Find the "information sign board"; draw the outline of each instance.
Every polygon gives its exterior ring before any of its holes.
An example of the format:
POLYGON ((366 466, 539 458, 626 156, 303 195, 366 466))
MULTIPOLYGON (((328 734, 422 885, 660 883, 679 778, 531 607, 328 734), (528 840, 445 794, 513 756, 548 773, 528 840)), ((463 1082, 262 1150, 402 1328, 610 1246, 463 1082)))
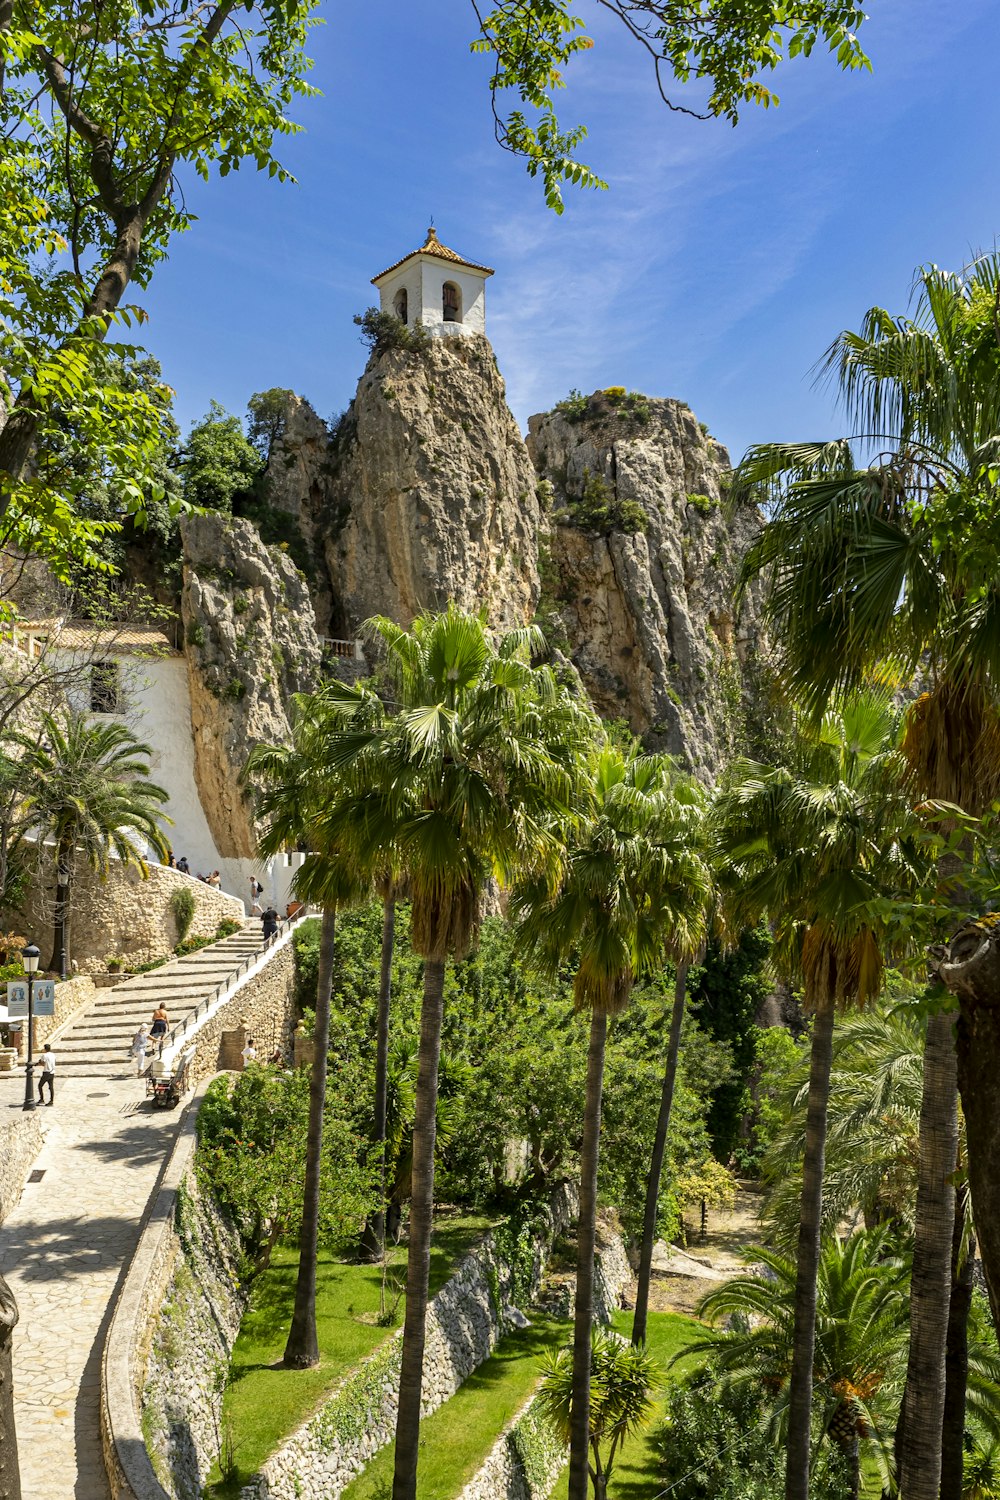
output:
MULTIPOLYGON (((10 1020, 25 1019, 28 1014, 28 980, 14 980, 7 983, 7 996, 8 1016, 10 1020)), ((54 980, 39 980, 33 984, 32 1008, 34 1016, 54 1016, 54 980)))

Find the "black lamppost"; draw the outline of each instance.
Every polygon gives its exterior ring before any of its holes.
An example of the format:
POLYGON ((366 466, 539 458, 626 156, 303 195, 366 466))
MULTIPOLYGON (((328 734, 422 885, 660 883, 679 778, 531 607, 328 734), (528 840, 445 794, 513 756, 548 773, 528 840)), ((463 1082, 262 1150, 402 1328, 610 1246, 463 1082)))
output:
POLYGON ((28 981, 27 1052, 27 1060, 26 1065, 24 1110, 34 1110, 36 1106, 33 1087, 33 986, 39 963, 40 951, 35 944, 27 944, 22 953, 22 965, 28 981))

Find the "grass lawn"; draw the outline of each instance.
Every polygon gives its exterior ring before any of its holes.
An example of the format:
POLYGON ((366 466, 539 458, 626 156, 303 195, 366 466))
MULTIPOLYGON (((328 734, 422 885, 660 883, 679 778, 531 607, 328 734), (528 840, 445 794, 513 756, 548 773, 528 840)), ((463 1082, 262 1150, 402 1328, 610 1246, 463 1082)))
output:
MULTIPOLYGON (((205 1494, 215 1500, 230 1500, 288 1435, 316 1410, 336 1384, 393 1332, 374 1323, 380 1304, 381 1267, 345 1262, 328 1253, 320 1254, 317 1278, 317 1328, 321 1359, 318 1367, 303 1371, 283 1369, 281 1362, 293 1308, 298 1254, 292 1247, 278 1247, 268 1268, 257 1277, 233 1352, 229 1383, 224 1402, 224 1431, 231 1427, 235 1470, 223 1483, 217 1464, 213 1469, 205 1494)), ((431 1294, 443 1285, 462 1256, 479 1240, 491 1221, 479 1216, 445 1217, 435 1226, 431 1260, 431 1294)), ((398 1246, 390 1255, 390 1266, 399 1282, 405 1276, 406 1248, 398 1246)))
MULTIPOLYGON (((556 1350, 571 1339, 572 1327, 570 1321, 535 1316, 530 1327, 510 1333, 498 1344, 494 1354, 477 1369, 452 1398, 422 1423, 419 1464, 419 1500, 452 1500, 471 1479, 506 1426, 529 1397, 540 1376, 540 1357, 545 1351, 556 1350)), ((343 1500, 379 1500, 391 1491, 394 1449, 392 1443, 378 1453, 365 1470, 344 1492, 343 1500)))
MULTIPOLYGON (((453 1397, 421 1424, 419 1483, 420 1500, 454 1500, 481 1465, 500 1433, 529 1397, 539 1378, 541 1353, 570 1343, 572 1335, 571 1321, 535 1317, 530 1328, 509 1334, 498 1346, 492 1357, 479 1368, 453 1397)), ((613 1478, 616 1500, 650 1500, 663 1487, 656 1483, 644 1433, 625 1445, 613 1478)), ((703 1331, 703 1325, 682 1315, 651 1313, 647 1338, 656 1358, 665 1369, 671 1357, 703 1331)), ((380 1500, 391 1491, 393 1452, 392 1444, 383 1449, 344 1493, 343 1500, 380 1500)), ((618 1314, 615 1327, 628 1337, 631 1327, 631 1314, 618 1314)), ((553 1495, 565 1494, 568 1486, 568 1468, 558 1480, 553 1495)), ((687 1362, 680 1361, 672 1373, 682 1372, 687 1362)))

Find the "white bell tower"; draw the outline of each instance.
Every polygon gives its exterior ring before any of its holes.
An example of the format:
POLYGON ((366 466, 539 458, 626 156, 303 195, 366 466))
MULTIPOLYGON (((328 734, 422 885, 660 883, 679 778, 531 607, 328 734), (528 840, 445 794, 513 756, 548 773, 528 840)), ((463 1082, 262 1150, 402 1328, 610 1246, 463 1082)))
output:
POLYGON ((467 261, 440 242, 432 224, 423 247, 407 255, 371 280, 379 290, 381 310, 393 314, 409 325, 419 321, 431 335, 447 336, 486 332, 485 309, 485 286, 487 278, 494 274, 492 269, 467 261))

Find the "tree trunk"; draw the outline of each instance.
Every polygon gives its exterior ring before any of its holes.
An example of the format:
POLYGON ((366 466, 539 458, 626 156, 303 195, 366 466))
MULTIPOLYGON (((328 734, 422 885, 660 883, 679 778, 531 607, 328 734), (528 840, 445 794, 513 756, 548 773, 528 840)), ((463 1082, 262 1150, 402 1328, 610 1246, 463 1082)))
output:
POLYGON ((939 1013, 929 1021, 925 1045, 924 1080, 920 1122, 920 1150, 910 1302, 910 1345, 903 1405, 899 1479, 900 1500, 938 1500, 941 1480, 942 1438, 945 1389, 945 1359, 951 1286, 952 1235, 955 1211, 954 1173, 958 1147, 956 1061, 952 1015, 939 1013))
POLYGON ((584 1123, 580 1169, 580 1205, 577 1241, 577 1264, 574 1321, 573 1366, 570 1420, 570 1464, 568 1500, 587 1500, 588 1474, 591 1343, 593 1316, 596 1234, 597 1178, 607 1017, 595 1012, 591 1019, 586 1085, 584 1123))
POLYGON ((378 1261, 384 1255, 387 1189, 386 1136, 388 1073, 388 1055, 392 966, 394 948, 395 900, 385 899, 384 907, 379 996, 377 1018, 373 1143, 379 1152, 379 1208, 368 1220, 361 1241, 362 1257, 378 1261))
POLYGON ((22 1500, 14 1412, 12 1361, 12 1347, 13 1331, 18 1319, 18 1311, 14 1297, 5 1279, 0 1275, 0 1500, 22 1500))
POLYGON ((968 1187, 964 1184, 957 1196, 952 1239, 952 1278, 946 1346, 946 1377, 943 1426, 940 1500, 963 1500, 965 1414, 968 1373, 968 1323, 971 1309, 976 1251, 975 1236, 970 1230, 963 1259, 962 1254, 964 1230, 968 1207, 968 1187))
POLYGON ((60 974, 63 981, 69 977, 70 958, 69 947, 69 924, 71 880, 70 865, 72 845, 61 844, 57 850, 56 887, 54 907, 53 948, 49 969, 60 974))
POLYGON ((825 998, 816 1011, 812 1032, 808 1104, 801 1198, 794 1313, 792 1362, 789 1389, 789 1414, 785 1494, 786 1500, 809 1500, 809 1479, 818 1264, 819 1260, 827 1114, 831 1073, 834 1014, 832 999, 825 998))
POLYGON ((438 1076, 443 1018, 445 963, 440 959, 426 959, 425 964, 413 1140, 412 1188, 406 1287, 406 1301, 396 1429, 392 1500, 416 1500, 422 1377, 433 1211, 434 1165, 438 1076))
POLYGON ((932 965, 948 988, 958 996, 960 1006, 957 1033, 958 1079, 965 1119, 969 1183, 979 1251, 995 1325, 1000 1327, 1000 1065, 1000 936, 992 918, 987 922, 968 921, 956 934, 946 951, 932 953, 932 965))
POLYGON ((336 935, 336 907, 323 909, 320 941, 313 1055, 310 1083, 310 1098, 302 1221, 299 1240, 300 1255, 292 1320, 283 1358, 285 1367, 301 1369, 315 1366, 319 1361, 316 1321, 316 1284, 319 1229, 322 1146, 329 1043, 329 1033, 336 935))
POLYGON ((666 1142, 668 1134, 685 1006, 688 965, 682 962, 677 969, 666 1061, 658 1117, 647 1180, 636 1297, 631 1340, 634 1346, 645 1344, 652 1255, 656 1236, 659 1196, 666 1142))

